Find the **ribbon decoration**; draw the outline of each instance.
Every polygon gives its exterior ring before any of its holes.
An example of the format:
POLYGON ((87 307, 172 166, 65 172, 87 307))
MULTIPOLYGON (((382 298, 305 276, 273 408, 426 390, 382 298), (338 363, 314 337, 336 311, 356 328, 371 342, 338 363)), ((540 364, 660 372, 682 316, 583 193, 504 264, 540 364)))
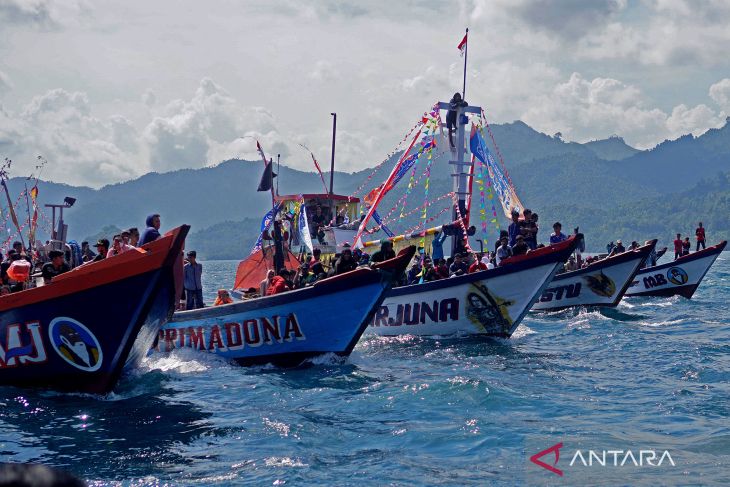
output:
POLYGON ((257 240, 250 253, 250 255, 254 254, 263 249, 263 237, 265 232, 269 229, 281 207, 281 203, 276 203, 274 207, 266 213, 262 219, 261 225, 261 229, 260 234, 257 240))
POLYGON ((377 194, 365 217, 361 222, 357 233, 353 243, 353 247, 362 247, 362 242, 360 241, 362 234, 365 230, 367 224, 373 213, 384 196, 388 192, 393 188, 393 181, 407 156, 423 130, 421 126, 408 148, 403 154, 384 183, 380 186, 377 194))
POLYGON ((329 190, 327 186, 320 167, 313 153, 308 147, 303 144, 300 143, 299 145, 310 153, 312 160, 317 171, 321 179, 325 192, 325 193, 329 193, 329 190))
POLYGON ((398 152, 400 148, 410 137, 414 130, 424 124, 423 119, 421 119, 411 128, 392 151, 388 153, 382 161, 374 167, 363 183, 356 189, 353 192, 349 197, 351 199, 356 198, 357 196, 372 179, 379 170, 398 152))
MULTIPOLYGON (((446 198, 453 199, 454 192, 449 192, 433 200, 427 202, 415 208, 404 214, 404 217, 408 217, 421 211, 426 207, 431 207, 436 203, 446 198)), ((365 231, 369 234, 375 233, 381 229, 381 228, 377 226, 365 231)), ((381 219, 386 223, 392 223, 396 221, 401 219, 400 215, 397 219, 381 219)))
MULTIPOLYGON (((380 216, 376 210, 373 214, 373 218, 378 225, 379 228, 382 229, 385 234, 389 237, 394 237, 395 235, 383 222, 380 216)), ((375 233, 373 232, 367 232, 370 233, 375 233)))
POLYGON ((303 195, 300 195, 299 213, 298 224, 300 236, 301 241, 303 241, 305 245, 310 252, 313 252, 313 244, 307 218, 303 195))

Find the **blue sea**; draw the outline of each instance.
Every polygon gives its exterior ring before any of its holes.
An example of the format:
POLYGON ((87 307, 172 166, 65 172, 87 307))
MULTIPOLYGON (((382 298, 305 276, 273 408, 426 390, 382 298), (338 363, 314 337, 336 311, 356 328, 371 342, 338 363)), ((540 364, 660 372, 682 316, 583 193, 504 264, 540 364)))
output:
MULTIPOLYGON (((364 337, 348 360, 325 356, 309 366, 289 371, 269 367, 243 368, 192 351, 148 357, 140 368, 124 378, 114 392, 102 397, 0 387, 0 462, 41 462, 70 471, 94 485, 557 485, 730 485, 730 254, 724 253, 709 272, 694 298, 625 299, 617 309, 603 312, 583 310, 528 316, 512 340, 364 337), (671 458, 658 465, 620 463, 628 450, 638 462, 642 451, 656 451, 655 462, 666 450, 671 458), (591 452, 622 451, 603 463, 568 465, 577 449, 587 461, 591 452), (562 476, 531 463, 529 457, 562 442, 558 463, 551 452, 540 460, 561 470, 562 476)), ((236 261, 204 262, 206 300, 212 301, 216 288, 232 284, 236 261)))

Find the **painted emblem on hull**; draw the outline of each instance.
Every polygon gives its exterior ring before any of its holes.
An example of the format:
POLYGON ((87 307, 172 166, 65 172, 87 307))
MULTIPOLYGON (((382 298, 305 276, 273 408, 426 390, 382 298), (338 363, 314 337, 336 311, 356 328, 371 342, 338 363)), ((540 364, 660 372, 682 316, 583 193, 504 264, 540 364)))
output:
POLYGON ((87 372, 97 371, 102 366, 103 356, 101 345, 95 336, 87 327, 72 318, 64 317, 58 317, 51 321, 49 328, 49 336, 52 347, 62 359, 74 367, 87 372))
POLYGON ((676 267, 671 267, 667 272, 667 279, 672 283, 676 285, 682 285, 687 283, 688 279, 688 274, 682 268, 676 267))
POLYGON ((466 313, 468 318, 477 326, 484 328, 485 332, 489 334, 503 335, 509 333, 513 321, 510 317, 508 307, 515 303, 505 300, 491 293, 486 286, 478 283, 471 283, 471 291, 467 294, 466 313))
POLYGON ((614 295, 616 291, 616 287, 615 282, 601 271, 601 272, 597 274, 584 276, 583 278, 591 291, 599 296, 606 297, 610 297, 614 295))

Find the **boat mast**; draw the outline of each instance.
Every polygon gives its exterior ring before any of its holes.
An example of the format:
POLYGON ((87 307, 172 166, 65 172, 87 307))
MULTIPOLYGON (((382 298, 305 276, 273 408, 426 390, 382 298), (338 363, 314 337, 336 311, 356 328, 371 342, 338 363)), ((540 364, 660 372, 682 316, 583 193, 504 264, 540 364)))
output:
MULTIPOLYGON (((274 250, 274 257, 273 262, 276 275, 284 268, 284 253, 283 240, 281 230, 281 222, 276 220, 276 214, 274 214, 274 220, 272 223, 273 228, 274 250)), ((270 192, 271 191, 272 209, 276 208, 275 191, 273 180, 273 175, 270 187, 271 185, 270 192)), ((273 165, 273 158, 270 158, 269 164, 273 165)), ((272 175, 273 173, 273 166, 272 168, 272 175)))
POLYGON ((331 154, 331 166, 330 177, 329 194, 332 195, 333 193, 333 181, 335 161, 335 150, 336 134, 336 130, 337 114, 332 111, 333 121, 332 145, 331 154))
MULTIPOLYGON (((469 194, 469 178, 472 165, 470 151, 467 150, 465 132, 468 121, 466 118, 466 113, 481 114, 481 107, 469 105, 457 108, 457 137, 456 148, 451 150, 451 155, 455 158, 448 163, 453 166, 453 191, 457 198, 457 202, 454 206, 452 214, 452 221, 456 222, 463 216, 465 226, 468 225, 468 217, 466 205, 466 199, 469 194), (470 156, 465 160, 467 155, 470 156)), ((464 250, 462 230, 458 229, 457 234, 453 236, 451 254, 452 256, 464 250)), ((450 110, 450 104, 447 102, 438 102, 439 110, 450 110)))

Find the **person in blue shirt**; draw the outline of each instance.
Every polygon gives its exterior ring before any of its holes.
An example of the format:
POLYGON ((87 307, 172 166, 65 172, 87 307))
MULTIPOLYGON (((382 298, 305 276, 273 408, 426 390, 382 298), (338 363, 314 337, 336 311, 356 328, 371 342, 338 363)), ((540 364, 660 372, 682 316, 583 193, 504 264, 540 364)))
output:
POLYGON ((161 225, 160 214, 152 214, 147 217, 146 222, 147 227, 144 231, 137 245, 140 246, 158 239, 160 236, 159 229, 161 225))
POLYGON ((510 247, 515 245, 517 236, 521 234, 521 226, 519 220, 519 214, 517 211, 513 211, 511 215, 512 219, 512 223, 508 226, 508 243, 510 247))
POLYGON ((555 222, 553 225, 554 232, 550 235, 550 245, 554 245, 567 240, 567 236, 561 232, 562 226, 560 222, 555 222))
POLYGON ((437 261, 444 258, 443 244, 447 237, 444 232, 438 232, 434 234, 434 238, 432 242, 432 260, 437 261))
POLYGON ((196 262, 197 252, 192 250, 187 253, 187 261, 184 266, 184 286, 186 294, 186 309, 189 310, 203 308, 204 306, 202 292, 202 264, 196 262))

